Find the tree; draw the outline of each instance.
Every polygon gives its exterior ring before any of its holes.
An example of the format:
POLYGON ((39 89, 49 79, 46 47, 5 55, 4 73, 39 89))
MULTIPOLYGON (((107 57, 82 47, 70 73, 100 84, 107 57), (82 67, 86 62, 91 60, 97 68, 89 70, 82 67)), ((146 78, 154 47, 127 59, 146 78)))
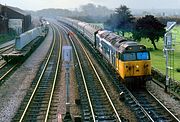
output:
POLYGON ((107 25, 111 28, 108 28, 114 31, 116 28, 117 30, 117 22, 118 24, 117 18, 115 14, 111 14, 109 19, 105 22, 105 25, 107 25))
POLYGON ((130 10, 124 5, 122 5, 118 8, 116 8, 115 12, 117 16, 117 21, 118 21, 117 25, 117 29, 120 29, 122 31, 122 35, 124 36, 124 32, 128 32, 131 31, 133 23, 134 18, 133 15, 132 15, 130 10))
POLYGON ((80 6, 80 8, 79 15, 74 17, 77 18, 78 18, 86 22, 106 22, 104 21, 108 19, 107 18, 113 13, 113 11, 104 6, 99 5, 97 6, 91 3, 88 4, 80 6))
POLYGON ((109 24, 111 24, 111 26, 113 29, 117 29, 121 31, 123 36, 124 36, 124 32, 130 32, 132 29, 133 25, 134 21, 133 23, 134 18, 133 15, 132 15, 130 10, 125 5, 121 5, 120 7, 115 9, 115 13, 111 15, 111 18, 106 22, 109 24))
POLYGON ((99 5, 97 6, 91 3, 88 4, 80 6, 81 11, 84 15, 93 17, 97 16, 95 17, 102 16, 100 17, 108 16, 113 13, 113 11, 104 6, 99 5))
POLYGON ((146 15, 146 16, 139 19, 137 21, 135 25, 135 30, 133 34, 134 39, 136 40, 140 40, 142 38, 149 38, 155 49, 156 51, 157 49, 155 42, 155 41, 158 42, 159 38, 164 36, 165 32, 165 25, 163 24, 159 21, 152 15, 146 15))

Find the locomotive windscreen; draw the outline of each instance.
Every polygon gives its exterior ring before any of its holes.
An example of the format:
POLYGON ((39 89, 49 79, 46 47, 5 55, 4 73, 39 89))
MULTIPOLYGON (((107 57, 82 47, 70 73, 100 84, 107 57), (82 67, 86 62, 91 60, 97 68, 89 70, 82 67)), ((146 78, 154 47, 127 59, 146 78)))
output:
POLYGON ((136 53, 126 53, 124 54, 123 55, 123 60, 126 61, 131 61, 136 60, 136 53))
POLYGON ((142 60, 150 60, 150 57, 149 52, 140 52, 134 53, 135 52, 131 53, 126 53, 120 54, 120 59, 123 61, 129 61, 142 60))
POLYGON ((149 60, 150 56, 149 58, 149 53, 147 52, 137 52, 137 60, 149 60))

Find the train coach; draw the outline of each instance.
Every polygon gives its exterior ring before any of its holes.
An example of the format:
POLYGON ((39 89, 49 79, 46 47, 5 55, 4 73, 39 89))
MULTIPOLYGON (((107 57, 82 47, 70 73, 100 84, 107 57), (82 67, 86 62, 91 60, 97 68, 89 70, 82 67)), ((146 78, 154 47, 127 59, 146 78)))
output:
POLYGON ((95 48, 100 52, 111 65, 111 66, 115 68, 117 72, 120 76, 121 77, 123 82, 127 85, 136 85, 136 84, 144 86, 146 81, 151 80, 151 66, 150 53, 146 48, 145 46, 137 43, 137 42, 126 39, 116 34, 106 30, 102 30, 101 28, 93 26, 90 24, 76 20, 75 20, 68 18, 62 18, 61 21, 73 27, 79 31, 82 35, 86 37, 93 46, 95 48))
POLYGON ((95 43, 95 38, 97 31, 101 29, 101 28, 88 23, 82 22, 81 21, 68 18, 60 18, 60 21, 65 23, 73 27, 78 30, 81 34, 87 38, 93 46, 97 43, 95 43))
POLYGON ((13 59, 15 62, 15 60, 18 61, 22 59, 32 52, 32 50, 34 50, 40 43, 45 37, 47 33, 47 28, 46 28, 43 26, 39 27, 37 27, 31 30, 27 31, 24 33, 23 33, 17 37, 16 37, 15 41, 15 45, 14 49, 10 52, 1 54, 2 58, 6 61, 8 62, 9 60, 13 59))

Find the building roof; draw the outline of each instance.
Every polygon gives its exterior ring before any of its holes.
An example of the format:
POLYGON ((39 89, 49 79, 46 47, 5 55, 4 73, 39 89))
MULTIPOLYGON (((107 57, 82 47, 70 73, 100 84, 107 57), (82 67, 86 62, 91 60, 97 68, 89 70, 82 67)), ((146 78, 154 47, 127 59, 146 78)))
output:
POLYGON ((25 16, 30 15, 29 13, 21 9, 16 7, 8 6, 0 4, 0 15, 2 11, 2 9, 1 11, 2 7, 6 7, 16 12, 25 16))
POLYGON ((5 6, 12 10, 17 12, 25 16, 30 15, 25 11, 16 7, 9 6, 5 6))

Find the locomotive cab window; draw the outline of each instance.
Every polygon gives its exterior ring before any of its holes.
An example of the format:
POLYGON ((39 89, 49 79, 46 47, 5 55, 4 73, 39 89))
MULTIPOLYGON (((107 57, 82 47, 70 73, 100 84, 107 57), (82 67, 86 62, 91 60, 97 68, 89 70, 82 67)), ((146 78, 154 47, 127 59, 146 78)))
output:
POLYGON ((137 52, 137 60, 149 60, 150 59, 149 54, 148 52, 137 52))
POLYGON ((121 54, 123 55, 121 56, 123 61, 132 61, 136 60, 136 53, 123 53, 125 54, 121 54))

